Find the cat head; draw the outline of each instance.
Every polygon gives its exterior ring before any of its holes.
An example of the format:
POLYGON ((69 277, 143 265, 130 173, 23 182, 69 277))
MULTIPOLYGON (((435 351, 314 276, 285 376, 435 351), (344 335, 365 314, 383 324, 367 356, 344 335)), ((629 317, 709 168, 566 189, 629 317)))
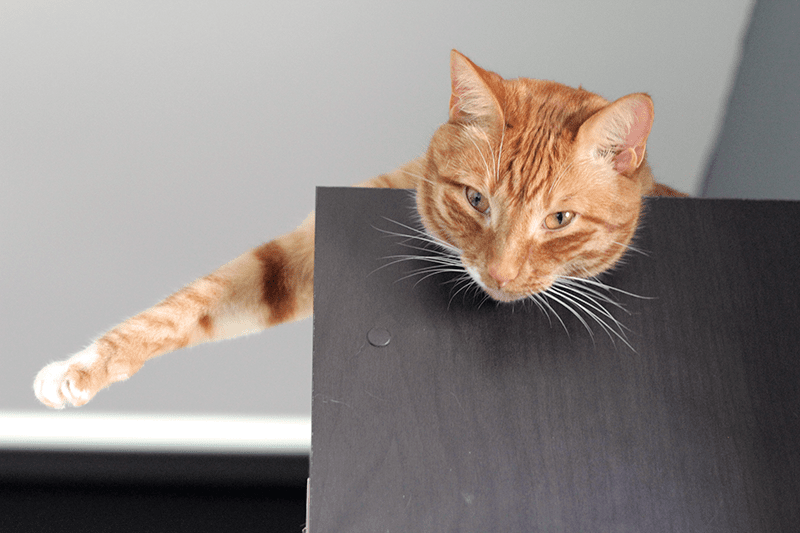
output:
POLYGON ((624 253, 636 230, 642 205, 642 195, 654 185, 644 152, 654 116, 652 101, 646 94, 630 94, 612 103, 591 92, 548 81, 521 78, 507 81, 494 73, 482 69, 454 50, 451 55, 452 90, 449 119, 433 136, 425 160, 424 174, 417 187, 418 209, 427 231, 459 257, 463 266, 488 295, 499 301, 515 301, 546 290, 562 277, 592 277, 614 266, 624 253))

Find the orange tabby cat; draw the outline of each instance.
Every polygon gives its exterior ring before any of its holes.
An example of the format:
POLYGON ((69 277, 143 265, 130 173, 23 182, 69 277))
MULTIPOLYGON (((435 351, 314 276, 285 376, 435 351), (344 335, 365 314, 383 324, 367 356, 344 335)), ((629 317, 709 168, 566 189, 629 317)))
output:
MULTIPOLYGON (((528 79, 506 80, 477 66, 455 50, 451 55, 452 92, 448 122, 436 130, 426 155, 361 185, 368 187, 415 188, 419 213, 430 238, 458 261, 480 287, 495 300, 509 302, 556 290, 560 279, 590 278, 612 267, 624 253, 638 225, 643 195, 681 195, 654 182, 644 152, 654 116, 652 101, 645 93, 631 94, 611 103, 596 94, 552 82, 528 79)), ((185 346, 252 333, 271 326, 308 317, 312 312, 314 224, 313 213, 294 231, 250 251, 106 333, 81 352, 64 361, 52 363, 39 372, 34 385, 37 397, 49 407, 79 406, 89 401, 99 390, 133 375, 148 359, 185 346)))

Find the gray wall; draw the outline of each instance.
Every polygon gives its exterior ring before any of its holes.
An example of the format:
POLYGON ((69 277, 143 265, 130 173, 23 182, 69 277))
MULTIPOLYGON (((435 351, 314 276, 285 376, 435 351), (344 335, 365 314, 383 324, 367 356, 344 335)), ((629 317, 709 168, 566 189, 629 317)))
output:
POLYGON ((712 197, 800 200, 800 30, 800 1, 762 1, 756 4, 749 27, 742 56, 716 148, 711 156, 703 194, 712 197))
MULTIPOLYGON (((390 169, 422 153, 436 126, 446 118, 449 93, 448 53, 454 47, 506 77, 541 77, 583 86, 613 99, 634 91, 648 91, 655 99, 656 121, 649 145, 650 162, 663 182, 696 193, 738 56, 741 33, 750 12, 750 0, 688 0, 677 2, 510 2, 405 1, 389 5, 376 2, 166 2, 149 0, 65 2, 20 0, 0 3, 0 269, 0 358, 0 410, 44 410, 30 391, 33 376, 44 363, 71 355, 108 327, 265 240, 295 227, 313 206, 314 186, 351 184, 390 169)), ((110 387, 84 408, 87 412, 214 413, 308 415, 310 409, 311 321, 240 340, 194 348, 153 361, 128 382, 110 387)))

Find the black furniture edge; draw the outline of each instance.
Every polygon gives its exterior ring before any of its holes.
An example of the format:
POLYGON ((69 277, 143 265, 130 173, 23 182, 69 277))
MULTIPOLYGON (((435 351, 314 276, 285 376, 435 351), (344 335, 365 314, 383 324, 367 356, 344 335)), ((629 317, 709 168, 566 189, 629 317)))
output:
POLYGON ((145 484, 167 486, 187 485, 215 487, 226 486, 246 487, 267 486, 286 488, 304 488, 308 477, 309 457, 304 454, 233 454, 154 452, 15 450, 0 450, 0 483, 45 484, 103 484, 118 485, 145 484))

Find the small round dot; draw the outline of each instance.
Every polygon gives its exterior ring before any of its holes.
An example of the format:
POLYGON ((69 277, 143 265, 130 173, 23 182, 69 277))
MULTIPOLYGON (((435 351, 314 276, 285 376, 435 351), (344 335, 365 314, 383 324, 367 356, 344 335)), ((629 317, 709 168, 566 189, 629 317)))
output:
POLYGON ((380 327, 375 327, 370 330, 367 335, 368 340, 370 344, 376 347, 383 347, 388 345, 391 339, 391 334, 387 329, 380 327))

